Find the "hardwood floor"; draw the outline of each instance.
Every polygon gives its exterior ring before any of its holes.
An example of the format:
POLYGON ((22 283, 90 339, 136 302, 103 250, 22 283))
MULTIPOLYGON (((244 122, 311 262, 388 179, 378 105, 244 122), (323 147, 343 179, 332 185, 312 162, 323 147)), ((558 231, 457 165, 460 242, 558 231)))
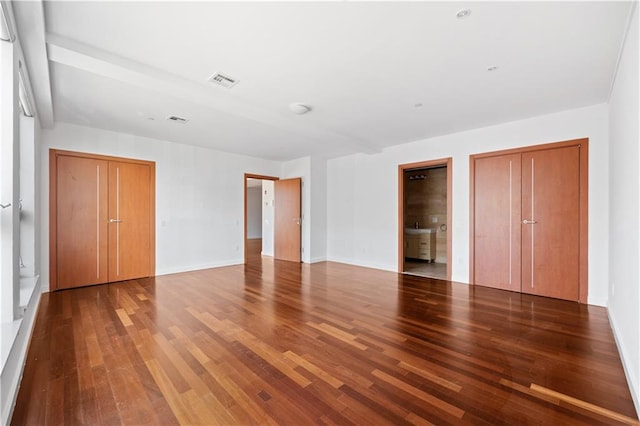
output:
POLYGON ((443 263, 427 262, 423 260, 409 259, 405 259, 404 266, 404 272, 414 275, 425 277, 441 279, 446 279, 447 269, 447 264, 443 263))
POLYGON ((55 292, 43 295, 12 422, 17 425, 64 424, 430 424, 638 424, 605 309, 568 302, 333 263, 300 264, 262 259, 248 264, 55 292))

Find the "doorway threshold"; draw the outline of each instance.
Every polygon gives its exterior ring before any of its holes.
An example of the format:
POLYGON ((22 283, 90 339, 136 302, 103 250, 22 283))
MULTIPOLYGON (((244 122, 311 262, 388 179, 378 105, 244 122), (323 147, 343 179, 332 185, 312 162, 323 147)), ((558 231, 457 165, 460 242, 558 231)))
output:
POLYGON ((447 276, 447 263, 435 263, 433 262, 427 263, 423 261, 415 261, 407 260, 404 264, 404 269, 403 273, 406 273, 412 275, 430 278, 446 280, 447 276))

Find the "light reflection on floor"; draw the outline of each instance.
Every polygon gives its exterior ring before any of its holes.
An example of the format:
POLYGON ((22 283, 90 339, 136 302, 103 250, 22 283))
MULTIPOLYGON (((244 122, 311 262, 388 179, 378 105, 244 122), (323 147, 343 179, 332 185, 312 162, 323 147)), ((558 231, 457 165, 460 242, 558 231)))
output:
POLYGON ((404 272, 416 275, 434 278, 442 279, 446 279, 446 271, 447 267, 446 263, 427 263, 426 261, 414 260, 410 260, 406 259, 404 267, 404 272))

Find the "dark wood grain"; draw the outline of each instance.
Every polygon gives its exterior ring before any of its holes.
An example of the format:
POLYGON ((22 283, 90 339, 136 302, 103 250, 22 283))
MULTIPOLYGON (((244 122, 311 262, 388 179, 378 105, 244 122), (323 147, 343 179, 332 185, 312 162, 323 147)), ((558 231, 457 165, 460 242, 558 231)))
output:
POLYGON ((249 264, 66 290, 43 295, 12 424, 493 424, 638 424, 637 418, 604 308, 482 287, 409 276, 334 263, 301 264, 256 257, 249 264))

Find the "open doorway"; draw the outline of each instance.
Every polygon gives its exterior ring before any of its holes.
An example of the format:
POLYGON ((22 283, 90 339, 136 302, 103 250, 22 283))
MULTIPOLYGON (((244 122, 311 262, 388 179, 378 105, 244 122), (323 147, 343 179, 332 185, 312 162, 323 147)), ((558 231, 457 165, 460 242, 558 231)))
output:
POLYGON ((254 260, 261 261, 263 256, 271 256, 275 260, 301 262, 301 245, 302 207, 301 200, 302 178, 296 178, 280 179, 276 177, 248 174, 244 175, 244 264, 249 263, 254 260), (256 196, 257 188, 260 188, 261 200, 256 196))
POLYGON ((398 218, 399 252, 398 268, 400 272, 428 277, 451 280, 451 202, 451 185, 452 159, 448 158, 439 160, 399 165, 399 214, 398 218))
POLYGON ((279 179, 275 177, 247 174, 245 174, 245 179, 244 192, 245 196, 244 245, 244 259, 245 263, 252 263, 256 261, 260 261, 263 256, 273 257, 274 253, 274 227, 275 223, 274 212, 274 181, 279 179))

